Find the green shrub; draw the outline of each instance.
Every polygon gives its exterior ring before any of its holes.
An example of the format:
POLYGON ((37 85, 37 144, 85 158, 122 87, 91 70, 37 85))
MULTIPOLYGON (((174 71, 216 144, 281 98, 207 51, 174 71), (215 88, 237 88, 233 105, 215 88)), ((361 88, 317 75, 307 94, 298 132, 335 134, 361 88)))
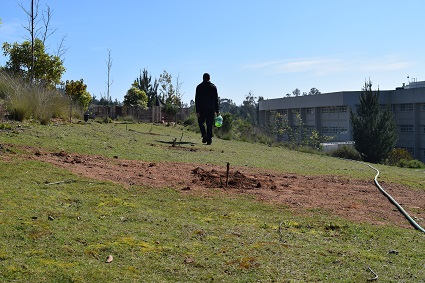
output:
POLYGON ((425 164, 420 161, 414 159, 412 160, 408 160, 402 159, 398 162, 397 166, 399 167, 406 168, 418 169, 425 168, 425 164))
POLYGON ((412 156, 406 149, 402 148, 394 148, 390 153, 386 161, 386 164, 392 166, 397 166, 402 167, 400 164, 401 160, 408 161, 413 160, 413 158, 412 156))
POLYGON ((197 120, 195 115, 193 114, 191 115, 185 120, 184 119, 183 125, 186 126, 194 126, 196 124, 197 120))
POLYGON ((233 126, 233 119, 234 121, 232 114, 228 113, 225 113, 222 115, 223 119, 223 123, 221 129, 224 133, 228 133, 232 130, 233 126))
POLYGON ((329 155, 333 157, 337 157, 346 159, 357 160, 362 160, 361 156, 353 147, 344 145, 344 146, 338 148, 330 152, 329 155))
POLYGON ((12 128, 13 127, 9 124, 5 124, 4 123, 0 124, 0 130, 11 130, 12 128))
POLYGON ((217 135, 217 137, 218 137, 224 140, 232 140, 233 136, 232 138, 232 133, 230 132, 226 133, 222 133, 217 135))

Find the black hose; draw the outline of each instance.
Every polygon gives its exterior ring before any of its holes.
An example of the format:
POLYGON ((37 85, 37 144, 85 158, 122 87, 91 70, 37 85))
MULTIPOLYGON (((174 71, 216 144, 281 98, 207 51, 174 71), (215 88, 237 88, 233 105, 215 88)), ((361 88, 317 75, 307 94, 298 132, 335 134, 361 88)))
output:
POLYGON ((369 164, 361 162, 359 162, 368 166, 376 171, 377 173, 374 179, 375 184, 380 190, 390 201, 392 203, 397 207, 400 212, 404 215, 414 228, 424 233, 425 233, 425 229, 418 225, 409 215, 390 195, 381 187, 377 179, 380 173, 378 169, 375 168, 369 164))

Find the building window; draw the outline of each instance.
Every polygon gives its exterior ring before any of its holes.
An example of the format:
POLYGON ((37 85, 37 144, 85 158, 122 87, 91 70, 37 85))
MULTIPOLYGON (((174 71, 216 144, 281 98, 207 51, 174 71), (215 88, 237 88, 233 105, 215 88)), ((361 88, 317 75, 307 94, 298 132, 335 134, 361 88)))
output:
POLYGON ((314 108, 306 108, 306 114, 314 114, 314 108))
POLYGON ((343 113, 347 112, 347 106, 333 106, 331 107, 326 107, 322 108, 322 113, 343 113))
POLYGON ((425 111, 425 103, 423 104, 422 105, 422 111, 425 111))
POLYGON ((413 125, 400 125, 400 133, 413 133, 413 125))
POLYGON ((423 126, 423 134, 425 134, 425 126, 423 126))
POLYGON ((400 111, 404 112, 413 111, 413 104, 411 103, 409 104, 401 104, 400 107, 400 111))
POLYGON ((347 128, 345 127, 328 127, 324 126, 326 127, 322 127, 322 134, 347 134, 348 132, 347 128))

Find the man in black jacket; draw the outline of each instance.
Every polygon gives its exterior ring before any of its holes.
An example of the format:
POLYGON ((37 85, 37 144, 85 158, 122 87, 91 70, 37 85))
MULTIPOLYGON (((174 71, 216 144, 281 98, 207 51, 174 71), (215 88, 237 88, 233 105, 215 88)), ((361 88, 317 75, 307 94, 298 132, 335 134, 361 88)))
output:
POLYGON ((207 72, 203 76, 203 82, 198 85, 196 89, 195 104, 199 127, 202 135, 202 142, 210 145, 212 142, 212 129, 215 117, 214 114, 219 115, 219 109, 218 94, 216 86, 210 82, 210 76, 207 72), (206 130, 205 127, 205 123, 206 125, 206 130))

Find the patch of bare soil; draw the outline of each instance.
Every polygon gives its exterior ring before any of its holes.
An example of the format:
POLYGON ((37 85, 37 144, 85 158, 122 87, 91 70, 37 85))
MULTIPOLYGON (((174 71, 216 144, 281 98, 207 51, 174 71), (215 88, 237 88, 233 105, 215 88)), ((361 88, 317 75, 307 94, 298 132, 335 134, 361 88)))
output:
MULTIPOLYGON (((90 178, 115 182, 127 186, 138 185, 153 188, 168 187, 178 189, 185 193, 195 193, 208 194, 213 189, 218 189, 227 194, 253 194, 258 200, 272 203, 283 204, 297 213, 309 213, 313 216, 318 213, 324 212, 331 213, 356 222, 365 222, 380 225, 391 225, 407 228, 412 227, 404 217, 376 187, 373 182, 374 171, 371 171, 371 181, 349 180, 335 176, 307 176, 291 173, 280 173, 249 168, 236 168, 231 166, 228 175, 226 166, 202 165, 183 163, 159 162, 147 162, 130 160, 114 159, 91 155, 70 154, 65 152, 48 153, 35 149, 26 148, 32 152, 30 158, 53 164, 77 174, 90 178)), ((424 225, 425 203, 425 192, 410 189, 399 185, 387 184, 383 181, 379 181, 390 195, 399 202, 412 217, 416 217, 420 225, 424 225)))

